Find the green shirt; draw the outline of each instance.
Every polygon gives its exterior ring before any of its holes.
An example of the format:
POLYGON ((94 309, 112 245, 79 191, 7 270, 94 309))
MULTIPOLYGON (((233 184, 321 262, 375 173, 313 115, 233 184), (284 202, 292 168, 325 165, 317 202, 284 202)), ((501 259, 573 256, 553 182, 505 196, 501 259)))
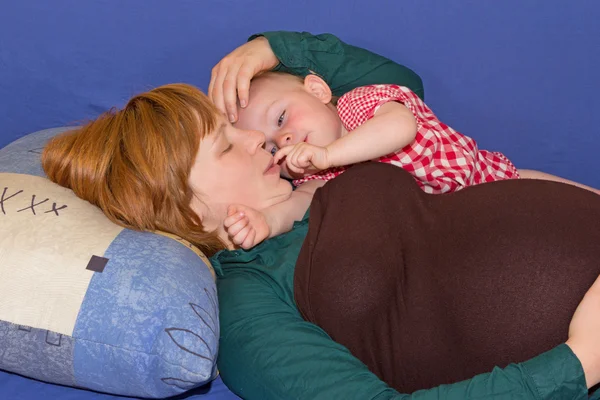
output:
MULTIPOLYGON (((293 282, 295 263, 308 228, 308 216, 295 224, 292 231, 264 242, 249 251, 221 251, 211 258, 217 273, 221 336, 218 364, 223 379, 230 389, 244 398, 252 400, 289 399, 325 400, 416 399, 587 399, 587 393, 584 374, 580 363, 569 347, 564 344, 527 362, 507 366, 462 382, 407 394, 401 394, 390 388, 369 370, 344 347, 336 343, 319 327, 302 319, 295 304, 293 292, 293 282)), ((332 35, 313 36, 305 33, 274 32, 265 34, 282 64, 279 68, 302 74, 312 70, 322 75, 333 87, 351 89, 353 84, 379 83, 381 68, 385 67, 390 75, 400 77, 395 83, 405 85, 406 69, 384 58, 345 44, 332 35), (349 54, 353 64, 351 69, 344 69, 344 79, 336 74, 349 54), (343 80, 361 76, 360 81, 345 82, 343 80)), ((411 83, 417 88, 421 84, 418 78, 411 83)))
POLYGON ((274 70, 286 72, 301 76, 305 76, 311 72, 318 74, 327 82, 335 96, 340 96, 357 87, 372 84, 400 84, 409 88, 423 100, 424 92, 422 80, 414 71, 393 61, 364 49, 346 44, 335 36, 330 34, 313 35, 305 32, 283 32, 266 32, 259 35, 254 35, 250 39, 260 36, 265 36, 269 42, 280 63, 274 70))

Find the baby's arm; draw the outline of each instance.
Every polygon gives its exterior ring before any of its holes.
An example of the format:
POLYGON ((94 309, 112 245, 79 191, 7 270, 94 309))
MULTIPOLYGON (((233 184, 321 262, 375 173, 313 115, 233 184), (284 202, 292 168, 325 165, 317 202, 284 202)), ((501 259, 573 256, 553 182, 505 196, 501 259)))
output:
POLYGON ((375 159, 397 151, 414 141, 417 131, 417 124, 414 116, 408 108, 400 103, 392 101, 384 104, 379 108, 373 117, 346 135, 327 146, 328 160, 331 167, 348 165, 375 159))
POLYGON ((285 146, 274 155, 276 163, 285 157, 285 162, 290 171, 303 175, 333 167, 349 165, 378 158, 397 151, 409 144, 416 138, 417 124, 415 118, 409 109, 399 102, 389 102, 382 105, 372 118, 344 136, 325 147, 317 146, 302 142, 292 146, 285 146))
POLYGON ((313 180, 305 183, 298 187, 291 195, 289 199, 262 210, 256 210, 243 205, 230 205, 228 215, 224 222, 224 226, 229 236, 234 244, 245 249, 252 248, 264 240, 292 230, 294 221, 301 220, 309 207, 316 190, 327 182, 320 180, 313 180))

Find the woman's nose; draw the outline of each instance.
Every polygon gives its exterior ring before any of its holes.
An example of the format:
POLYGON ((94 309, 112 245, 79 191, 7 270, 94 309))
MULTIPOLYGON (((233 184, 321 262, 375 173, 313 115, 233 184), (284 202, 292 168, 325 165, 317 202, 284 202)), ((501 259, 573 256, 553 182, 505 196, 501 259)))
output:
POLYGON ((247 134, 248 139, 249 147, 252 152, 254 152, 258 149, 263 147, 265 145, 266 139, 265 134, 260 131, 256 131, 252 130, 254 131, 248 131, 247 134))
POLYGON ((290 133, 284 133, 279 136, 276 141, 277 147, 280 148, 294 144, 293 141, 293 135, 290 133))

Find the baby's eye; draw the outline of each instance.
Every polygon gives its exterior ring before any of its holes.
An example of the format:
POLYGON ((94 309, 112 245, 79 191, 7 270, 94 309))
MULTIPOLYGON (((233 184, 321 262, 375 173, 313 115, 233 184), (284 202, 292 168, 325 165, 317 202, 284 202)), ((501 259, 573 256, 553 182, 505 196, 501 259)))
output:
POLYGON ((273 155, 273 157, 278 150, 277 146, 272 146, 270 150, 271 155, 273 155))
POLYGON ((285 117, 286 111, 285 109, 280 116, 277 122, 277 126, 279 127, 283 126, 282 125, 285 117))

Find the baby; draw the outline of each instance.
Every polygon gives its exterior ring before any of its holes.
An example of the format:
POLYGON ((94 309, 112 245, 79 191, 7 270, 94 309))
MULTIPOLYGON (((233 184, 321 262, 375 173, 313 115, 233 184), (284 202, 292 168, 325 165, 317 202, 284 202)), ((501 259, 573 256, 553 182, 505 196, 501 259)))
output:
POLYGON ((504 179, 533 178, 560 181, 595 191, 591 188, 544 173, 527 170, 518 170, 502 153, 479 150, 474 140, 457 132, 440 121, 423 101, 408 88, 395 85, 372 85, 357 88, 340 97, 336 102, 327 83, 316 75, 309 75, 303 79, 289 74, 268 72, 253 79, 250 90, 251 102, 246 108, 239 108, 238 128, 263 131, 266 138, 265 148, 273 153, 276 164, 281 162, 282 176, 293 179, 293 184, 298 187, 289 200, 264 210, 253 210, 241 205, 231 205, 225 227, 236 243, 249 248, 268 238, 290 230, 294 222, 306 212, 315 191, 327 181, 343 173, 347 166, 370 160, 394 164, 410 172, 424 192, 437 194, 455 191, 471 185, 504 179), (254 240, 246 240, 250 234, 254 240))

